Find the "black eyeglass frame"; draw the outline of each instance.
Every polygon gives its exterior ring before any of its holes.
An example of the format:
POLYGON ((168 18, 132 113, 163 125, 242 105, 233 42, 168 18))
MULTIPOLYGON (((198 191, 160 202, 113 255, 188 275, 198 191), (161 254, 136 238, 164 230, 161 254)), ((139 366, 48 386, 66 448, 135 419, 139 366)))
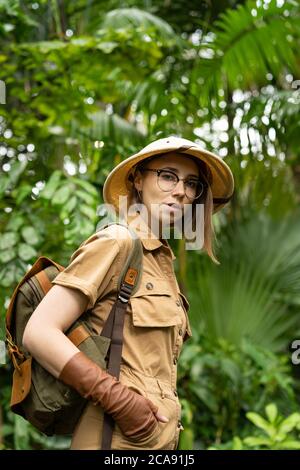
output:
POLYGON ((165 172, 170 173, 176 177, 177 181, 173 189, 171 190, 165 190, 161 188, 160 189, 165 192, 170 192, 175 188, 178 183, 181 179, 184 183, 185 194, 187 198, 191 200, 195 200, 199 198, 203 195, 204 191, 207 186, 204 182, 199 179, 194 179, 192 180, 198 183, 196 184, 201 184, 202 186, 202 191, 199 196, 198 196, 194 198, 190 198, 186 193, 186 187, 185 182, 186 184, 187 179, 183 178, 179 178, 177 174, 170 170, 164 169, 153 169, 143 168, 139 168, 139 172, 148 171, 157 172, 157 178, 158 178, 161 172, 165 172))

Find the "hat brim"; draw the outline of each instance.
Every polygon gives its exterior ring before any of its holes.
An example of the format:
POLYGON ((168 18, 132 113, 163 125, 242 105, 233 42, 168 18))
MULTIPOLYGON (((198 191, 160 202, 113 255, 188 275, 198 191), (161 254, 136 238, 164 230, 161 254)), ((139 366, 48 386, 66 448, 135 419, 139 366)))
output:
POLYGON ((196 146, 185 146, 188 148, 181 148, 170 146, 169 148, 159 149, 155 149, 151 151, 141 152, 137 153, 118 164, 108 175, 103 188, 103 194, 104 202, 108 204, 112 204, 118 212, 119 196, 129 196, 133 184, 129 182, 128 177, 133 167, 142 161, 152 156, 173 151, 185 155, 190 155, 203 162, 209 167, 212 176, 211 189, 213 196, 214 207, 213 212, 215 213, 227 204, 233 195, 234 185, 234 181, 232 173, 228 165, 218 156, 204 149, 200 149, 196 146))

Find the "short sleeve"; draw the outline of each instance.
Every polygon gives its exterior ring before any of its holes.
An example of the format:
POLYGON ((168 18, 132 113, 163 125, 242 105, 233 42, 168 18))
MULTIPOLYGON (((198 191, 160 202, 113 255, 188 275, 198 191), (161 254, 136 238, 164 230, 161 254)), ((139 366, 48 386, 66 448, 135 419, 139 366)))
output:
POLYGON ((124 239, 121 245, 110 230, 102 230, 87 239, 72 255, 70 259, 70 264, 61 272, 56 277, 52 282, 52 284, 60 285, 77 289, 87 296, 89 300, 87 309, 92 308, 95 304, 97 299, 101 296, 108 286, 116 280, 115 276, 119 275, 122 264, 122 259, 128 256, 131 244, 131 239, 124 239))

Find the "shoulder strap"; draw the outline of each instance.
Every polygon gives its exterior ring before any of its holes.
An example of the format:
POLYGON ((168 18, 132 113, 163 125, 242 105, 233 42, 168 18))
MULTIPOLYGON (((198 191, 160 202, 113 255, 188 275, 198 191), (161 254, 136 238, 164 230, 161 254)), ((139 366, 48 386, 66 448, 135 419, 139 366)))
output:
MULTIPOLYGON (((127 227, 132 237, 132 249, 119 276, 118 283, 118 299, 120 299, 123 306, 125 303, 125 312, 126 310, 128 301, 130 296, 135 293, 138 288, 141 279, 142 271, 142 267, 143 251, 141 242, 136 233, 133 229, 125 224, 121 223, 119 224, 127 227)), ((112 337, 113 319, 114 315, 110 314, 103 328, 101 335, 111 338, 112 337)), ((109 225, 115 224, 115 221, 106 225, 105 227, 109 225)))
MULTIPOLYGON (((115 302, 101 333, 101 335, 111 338, 111 343, 108 360, 108 367, 107 371, 118 379, 119 378, 123 341, 123 333, 124 317, 127 309, 129 298, 137 289, 141 278, 142 270, 142 256, 143 254, 141 242, 134 230, 127 226, 131 234, 133 241, 132 249, 128 258, 120 274, 118 284, 118 294, 115 302)), ((125 226, 125 224, 119 224, 125 226)))
POLYGON ((118 290, 119 294, 121 293, 122 285, 125 284, 132 286, 131 294, 135 293, 137 289, 139 284, 142 271, 141 267, 142 263, 142 259, 143 251, 141 241, 134 229, 130 226, 124 222, 110 222, 102 225, 101 230, 109 226, 114 225, 119 225, 123 226, 127 228, 131 236, 133 244, 132 246, 132 250, 120 274, 118 282, 118 290))

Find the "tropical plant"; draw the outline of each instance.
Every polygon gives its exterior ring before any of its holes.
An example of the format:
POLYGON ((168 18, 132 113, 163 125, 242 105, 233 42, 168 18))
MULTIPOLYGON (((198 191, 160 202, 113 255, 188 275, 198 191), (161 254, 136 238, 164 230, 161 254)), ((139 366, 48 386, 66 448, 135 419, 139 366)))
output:
POLYGON ((295 390, 295 381, 292 377, 292 365, 288 354, 275 354, 244 339, 239 346, 234 345, 223 339, 212 340, 205 336, 196 335, 185 347, 180 357, 178 378, 179 390, 183 406, 183 425, 184 429, 180 445, 182 449, 197 449, 229 441, 234 436, 245 437, 250 432, 249 423, 245 418, 245 414, 251 410, 260 414, 270 401, 275 401, 285 414, 297 411, 299 407, 295 390))
POLYGON ((188 276, 189 295, 191 302, 190 316, 194 330, 202 331, 213 339, 222 338, 239 345, 245 337, 253 342, 272 351, 284 350, 292 337, 296 338, 300 328, 299 316, 300 294, 300 260, 299 217, 291 216, 279 221, 272 219, 262 212, 252 214, 251 218, 242 223, 238 222, 223 229, 219 237, 219 258, 221 265, 215 266, 200 253, 192 253, 188 258, 190 276, 188 276))
POLYGON ((254 429, 254 434, 241 439, 236 435, 232 441, 222 445, 209 447, 209 450, 221 449, 244 450, 250 449, 253 450, 300 450, 300 443, 299 439, 300 435, 300 413, 296 412, 286 417, 279 414, 276 404, 270 403, 265 408, 265 412, 267 419, 257 413, 249 412, 246 415, 248 420, 252 422, 256 429, 254 429))
MULTIPOLYGON (((128 0, 54 1, 40 0, 30 3, 15 1, 0 1, 0 78, 6 86, 6 102, 0 110, 0 232, 0 279, 1 295, 0 320, 0 341, 4 334, 4 313, 14 287, 38 256, 44 254, 64 265, 72 252, 95 228, 101 214, 102 188, 105 178, 112 167, 150 141, 171 134, 182 135, 225 157, 233 171, 237 187, 231 204, 213 219, 220 241, 220 267, 208 266, 209 261, 197 252, 188 254, 179 242, 176 269, 182 288, 189 289, 193 329, 197 335, 199 322, 211 337, 225 337, 236 343, 237 349, 243 335, 276 351, 283 347, 291 331, 295 336, 298 326, 296 315, 299 304, 299 263, 296 222, 290 218, 291 235, 283 222, 284 243, 279 239, 280 231, 273 223, 266 224, 254 213, 262 211, 279 221, 295 211, 299 202, 299 95, 297 88, 299 73, 299 3, 292 0, 241 1, 229 0, 194 3, 183 0, 149 2, 128 0), (272 230, 276 231, 280 249, 275 253, 275 236, 267 243, 272 230), (232 270, 229 258, 235 258, 232 270), (247 245, 248 230, 252 240, 247 245), (216 296, 211 297, 212 285, 216 296), (248 264, 241 262, 245 255, 248 264)), ((4 422, 8 425, 3 444, 11 448, 21 446, 14 436, 23 424, 14 425, 5 403, 6 396, 1 400, 4 422)), ((190 429, 189 442, 199 435, 190 425, 198 398, 186 402, 187 436, 190 429)), ((30 447, 39 446, 40 439, 26 427, 31 437, 25 443, 30 447)), ((1 393, 8 387, 7 369, 4 365, 3 387, 1 393)), ((215 431, 208 420, 208 442, 215 431)))

